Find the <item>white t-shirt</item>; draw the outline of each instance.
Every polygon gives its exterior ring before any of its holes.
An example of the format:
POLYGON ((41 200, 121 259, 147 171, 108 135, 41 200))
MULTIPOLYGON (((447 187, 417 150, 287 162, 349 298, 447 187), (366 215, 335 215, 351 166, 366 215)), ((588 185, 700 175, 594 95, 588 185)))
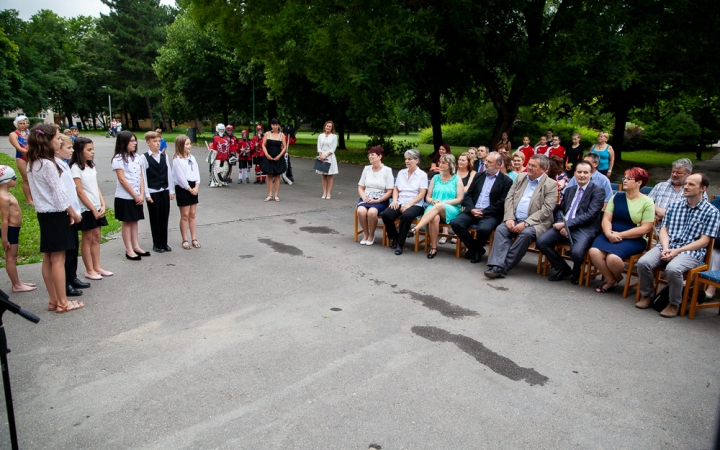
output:
POLYGON ((380 171, 376 172, 373 171, 372 165, 365 166, 358 185, 365 187, 365 196, 375 199, 378 199, 383 196, 388 189, 393 189, 394 185, 393 175, 391 168, 387 166, 383 166, 380 171))
MULTIPOLYGON (((101 208, 101 204, 97 180, 97 171, 95 167, 86 166, 84 170, 80 168, 76 163, 71 167, 71 171, 73 179, 78 178, 81 180, 82 187, 85 194, 97 211, 101 208)), ((90 211, 89 210, 84 203, 80 202, 80 212, 90 211)))
POLYGON ((62 174, 60 178, 64 188, 70 200, 71 205, 74 211, 79 214, 80 208, 80 203, 78 198, 77 193, 76 187, 72 177, 70 168, 65 161, 55 156, 55 160, 62 169, 62 174))
MULTIPOLYGON (((111 167, 114 171, 120 169, 124 171, 125 178, 132 188, 136 195, 140 195, 140 185, 142 178, 142 167, 141 156, 135 154, 131 157, 128 157, 127 163, 124 162, 121 155, 118 155, 113 158, 111 167)), ((133 200, 133 196, 125 190, 118 180, 116 187, 115 197, 128 200, 133 200)))

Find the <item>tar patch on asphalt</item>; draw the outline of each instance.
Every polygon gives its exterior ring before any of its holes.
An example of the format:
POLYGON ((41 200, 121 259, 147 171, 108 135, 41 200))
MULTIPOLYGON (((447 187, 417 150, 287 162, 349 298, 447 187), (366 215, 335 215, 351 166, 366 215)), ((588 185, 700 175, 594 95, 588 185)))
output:
POLYGON ((275 252, 283 254, 287 254, 293 256, 303 256, 303 252, 299 248, 278 242, 274 241, 270 239, 264 239, 260 238, 258 241, 271 247, 275 252))
POLYGON ((339 234, 337 231, 328 227, 322 226, 315 226, 313 227, 307 226, 305 227, 300 227, 299 230, 302 231, 314 234, 339 234))
POLYGON ((336 311, 334 312, 342 311, 342 309, 337 307, 330 308, 331 311, 336 311))
POLYGON ((478 312, 464 308, 437 297, 432 295, 423 294, 407 290, 402 290, 395 292, 398 294, 409 294, 413 300, 421 302, 426 308, 437 311, 444 316, 456 319, 460 319, 466 317, 479 316, 478 312))
POLYGON ((298 221, 295 219, 284 219, 285 222, 289 224, 294 224, 298 221))
POLYGON ((253 255, 239 255, 239 258, 243 259, 252 258, 255 256, 253 255))
POLYGON ((510 359, 496 353, 486 347, 480 342, 466 336, 458 334, 453 334, 440 328, 428 326, 415 326, 410 330, 415 334, 433 342, 449 342, 453 343, 461 350, 474 358, 479 362, 489 368, 493 371, 514 381, 518 381, 523 380, 532 386, 538 384, 542 386, 549 380, 549 378, 536 372, 533 368, 527 368, 521 367, 510 359))
POLYGON ((506 287, 501 286, 497 286, 487 283, 486 283, 488 286, 496 290, 503 291, 507 291, 510 290, 506 287))

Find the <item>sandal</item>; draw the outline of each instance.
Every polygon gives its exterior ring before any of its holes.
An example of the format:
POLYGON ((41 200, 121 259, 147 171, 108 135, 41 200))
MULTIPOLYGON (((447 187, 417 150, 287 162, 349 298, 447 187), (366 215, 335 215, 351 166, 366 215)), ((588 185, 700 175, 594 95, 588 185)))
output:
POLYGON ((59 314, 83 308, 85 306, 84 303, 75 301, 68 301, 67 305, 66 306, 56 305, 56 313, 59 314))
POLYGON ((198 239, 192 239, 192 245, 196 248, 201 248, 201 246, 197 240, 198 239))
POLYGON ((603 293, 612 292, 619 284, 619 282, 617 282, 613 284, 609 284, 605 283, 605 284, 601 286, 596 288, 595 291, 598 293, 603 293))
POLYGON ((269 196, 268 197, 267 196, 265 200, 264 198, 264 202, 272 201, 273 199, 273 197, 269 196))
POLYGON ((433 259, 436 256, 437 252, 437 248, 431 248, 429 253, 427 254, 427 258, 429 259, 433 259))
POLYGON ((182 243, 182 248, 186 250, 190 250, 191 248, 189 241, 185 240, 183 240, 182 243))
POLYGON ((55 311, 57 308, 57 304, 52 302, 49 302, 48 305, 48 311, 55 311))
POLYGON ((278 196, 275 196, 274 199, 275 202, 280 202, 280 200, 278 196))

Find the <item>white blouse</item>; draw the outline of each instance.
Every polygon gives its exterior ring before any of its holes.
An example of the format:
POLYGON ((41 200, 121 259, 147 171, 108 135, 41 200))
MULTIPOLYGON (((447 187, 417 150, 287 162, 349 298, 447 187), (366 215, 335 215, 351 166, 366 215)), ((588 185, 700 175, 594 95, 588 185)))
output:
POLYGON ((365 196, 375 199, 378 199, 385 194, 386 190, 394 188, 394 182, 391 168, 383 165, 380 171, 377 172, 373 171, 372 165, 365 166, 358 185, 365 187, 365 196))
POLYGON ((53 161, 43 158, 32 163, 28 169, 27 173, 36 212, 41 213, 61 212, 66 210, 71 204, 70 198, 65 190, 61 180, 61 176, 58 172, 58 167, 53 161))
POLYGON ((332 154, 336 151, 337 145, 337 136, 334 134, 325 135, 323 132, 318 138, 317 149, 318 153, 322 153, 324 157, 329 155, 327 154, 332 154))
MULTIPOLYGON (((124 171, 124 175, 126 180, 137 195, 140 195, 140 184, 142 181, 142 167, 141 156, 134 154, 130 158, 129 156, 127 162, 123 162, 122 155, 118 155, 113 158, 111 168, 115 171, 120 169, 124 171)), ((133 196, 125 190, 118 180, 116 187, 115 197, 128 200, 133 200, 133 196)))
MULTIPOLYGON (((79 178, 81 181, 83 191, 96 210, 100 209, 102 205, 100 200, 98 183, 97 180, 97 171, 95 167, 90 167, 86 165, 85 169, 81 169, 76 163, 71 168, 70 167, 73 179, 79 178)), ((80 212, 90 211, 81 201, 80 212)))
POLYGON ((173 159, 172 171, 173 173, 174 184, 185 190, 190 189, 189 181, 200 182, 200 176, 198 164, 193 155, 190 155, 186 158, 177 157, 173 159))

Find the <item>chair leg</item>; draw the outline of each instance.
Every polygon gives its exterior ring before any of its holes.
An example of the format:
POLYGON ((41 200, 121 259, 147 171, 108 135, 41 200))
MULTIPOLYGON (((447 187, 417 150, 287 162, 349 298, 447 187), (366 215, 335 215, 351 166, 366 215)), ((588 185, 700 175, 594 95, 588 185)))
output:
MULTIPOLYGON (((700 278, 698 277, 694 277, 692 272, 685 272, 685 285, 683 290, 683 294, 682 301, 680 309, 680 315, 685 316, 686 311, 688 302, 689 292, 691 285, 695 278, 700 278)), ((692 296, 696 298, 695 292, 692 296)))
MULTIPOLYGON (((690 310, 688 316, 689 319, 693 319, 696 311, 697 301, 699 289, 702 285, 699 276, 696 276, 694 281, 693 290, 693 294, 692 299, 690 303, 690 310)), ((683 316, 685 311, 685 304, 683 304, 682 310, 683 316)), ((720 309, 719 312, 720 315, 720 309)))
POLYGON ((627 298, 628 292, 631 284, 631 280, 633 273, 633 271, 635 260, 634 256, 633 258, 632 256, 628 264, 627 277, 625 283, 623 294, 623 298, 627 298))
POLYGON ((359 236, 358 227, 359 223, 358 221, 358 217, 357 208, 354 213, 354 242, 358 242, 358 234, 359 236))

